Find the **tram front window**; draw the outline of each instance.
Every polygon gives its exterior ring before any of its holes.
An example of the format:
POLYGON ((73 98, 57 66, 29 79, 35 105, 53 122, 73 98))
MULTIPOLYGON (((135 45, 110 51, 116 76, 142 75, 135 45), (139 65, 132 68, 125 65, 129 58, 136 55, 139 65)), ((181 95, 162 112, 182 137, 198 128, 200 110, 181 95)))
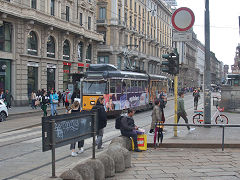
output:
POLYGON ((104 82, 94 81, 85 81, 87 82, 83 82, 83 93, 84 95, 89 94, 97 94, 95 95, 106 94, 107 92, 107 84, 104 80, 104 82))

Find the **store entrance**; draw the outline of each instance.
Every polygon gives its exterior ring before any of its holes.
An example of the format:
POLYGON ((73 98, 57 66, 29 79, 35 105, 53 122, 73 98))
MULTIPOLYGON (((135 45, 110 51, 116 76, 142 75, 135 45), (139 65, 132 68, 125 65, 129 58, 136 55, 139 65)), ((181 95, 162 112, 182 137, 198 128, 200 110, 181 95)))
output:
POLYGON ((28 97, 30 97, 33 90, 36 93, 38 89, 38 69, 37 67, 29 66, 28 67, 28 97))

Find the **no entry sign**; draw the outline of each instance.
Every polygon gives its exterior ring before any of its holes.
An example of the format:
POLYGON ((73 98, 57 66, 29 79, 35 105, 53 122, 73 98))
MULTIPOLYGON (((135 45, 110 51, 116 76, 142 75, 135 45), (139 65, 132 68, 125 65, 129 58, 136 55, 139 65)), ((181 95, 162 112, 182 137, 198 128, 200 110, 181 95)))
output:
POLYGON ((193 11, 191 9, 184 7, 177 9, 173 14, 171 19, 173 27, 178 31, 186 31, 190 29, 193 25, 195 20, 195 17, 193 11))

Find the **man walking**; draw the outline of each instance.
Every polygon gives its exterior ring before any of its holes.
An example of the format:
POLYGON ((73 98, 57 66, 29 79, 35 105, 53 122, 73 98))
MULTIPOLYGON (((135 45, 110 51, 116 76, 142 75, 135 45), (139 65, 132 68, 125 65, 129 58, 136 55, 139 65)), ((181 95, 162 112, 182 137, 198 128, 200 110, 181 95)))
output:
POLYGON ((57 108, 58 100, 58 96, 55 90, 53 90, 55 91, 51 90, 50 98, 51 110, 51 114, 52 116, 57 115, 57 108))
POLYGON ((13 96, 12 95, 8 90, 7 88, 5 95, 6 102, 8 110, 9 109, 11 109, 11 101, 13 100, 13 96))
POLYGON ((137 152, 142 152, 142 151, 138 149, 137 136, 136 130, 139 128, 135 125, 135 123, 133 117, 133 116, 135 112, 133 109, 128 109, 128 113, 126 117, 125 115, 121 120, 121 128, 120 126, 121 133, 122 135, 128 137, 132 137, 134 144, 134 151, 137 152))
MULTIPOLYGON (((181 116, 184 120, 186 124, 188 124, 188 120, 186 110, 185 112, 184 102, 183 97, 184 99, 184 92, 179 92, 178 106, 177 113, 177 123, 178 123, 181 116)), ((190 128, 190 126, 187 126, 187 129, 190 131, 194 130, 196 128, 190 128)))
POLYGON ((198 102, 198 101, 200 97, 200 96, 199 92, 196 88, 193 93, 194 101, 194 109, 197 110, 198 102))

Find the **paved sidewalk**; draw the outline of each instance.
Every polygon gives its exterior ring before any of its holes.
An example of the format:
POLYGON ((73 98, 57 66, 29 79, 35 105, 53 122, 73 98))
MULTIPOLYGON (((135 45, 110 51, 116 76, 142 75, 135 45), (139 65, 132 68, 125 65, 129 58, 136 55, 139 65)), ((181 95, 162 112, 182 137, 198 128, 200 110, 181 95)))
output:
POLYGON ((223 152, 217 149, 148 149, 147 151, 140 153, 132 153, 132 167, 127 169, 123 173, 118 173, 112 178, 107 178, 107 180, 122 180, 120 179, 128 180, 132 179, 143 180, 197 180, 235 180, 240 179, 240 155, 239 157, 240 149, 228 149, 223 152))

